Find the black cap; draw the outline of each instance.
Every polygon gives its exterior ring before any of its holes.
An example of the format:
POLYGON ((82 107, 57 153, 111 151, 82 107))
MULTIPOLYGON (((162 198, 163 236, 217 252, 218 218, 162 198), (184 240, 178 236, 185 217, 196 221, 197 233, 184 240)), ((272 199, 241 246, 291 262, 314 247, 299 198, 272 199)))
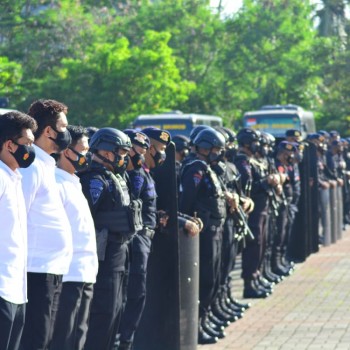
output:
POLYGON ((140 131, 137 131, 133 129, 127 129, 123 131, 123 132, 128 135, 131 141, 131 143, 141 147, 147 149, 150 147, 150 141, 147 135, 140 131))
POLYGON ((150 139, 153 139, 166 145, 168 145, 169 144, 171 140, 171 136, 169 132, 168 131, 153 127, 148 127, 144 129, 142 129, 142 132, 147 135, 150 139))
POLYGON ((290 129, 286 131, 285 136, 288 137, 295 137, 299 139, 301 139, 301 135, 302 136, 300 131, 296 129, 290 129))
POLYGON ((295 152, 299 151, 298 150, 298 144, 294 142, 283 141, 279 143, 277 148, 280 152, 280 150, 285 150, 295 152))

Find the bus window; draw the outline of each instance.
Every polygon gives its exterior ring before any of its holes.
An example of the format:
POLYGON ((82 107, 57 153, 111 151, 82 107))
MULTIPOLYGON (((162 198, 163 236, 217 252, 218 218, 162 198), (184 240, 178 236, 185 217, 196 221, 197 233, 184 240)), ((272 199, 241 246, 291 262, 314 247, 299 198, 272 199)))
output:
POLYGON ((264 114, 266 115, 251 115, 245 118, 244 122, 246 127, 252 127, 250 128, 261 130, 279 137, 284 136, 286 130, 291 129, 295 129, 300 130, 301 126, 300 125, 300 120, 297 116, 293 115, 284 115, 286 114, 280 115, 276 114, 272 115, 264 114))
POLYGON ((143 129, 143 128, 151 126, 167 130, 172 136, 179 135, 183 135, 189 137, 191 131, 195 126, 200 125, 206 125, 214 127, 217 126, 222 126, 222 118, 216 116, 212 116, 193 114, 178 114, 150 115, 142 115, 136 118, 133 124, 133 128, 143 129))

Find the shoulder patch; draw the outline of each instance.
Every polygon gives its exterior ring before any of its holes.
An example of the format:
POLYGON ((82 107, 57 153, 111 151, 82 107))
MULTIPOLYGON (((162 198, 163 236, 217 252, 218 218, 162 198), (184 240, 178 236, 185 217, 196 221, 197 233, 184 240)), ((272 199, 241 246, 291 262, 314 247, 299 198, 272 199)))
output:
POLYGON ((104 185, 102 181, 98 179, 91 179, 90 182, 89 186, 89 190, 91 198, 93 204, 97 204, 96 203, 100 197, 103 191, 104 185))

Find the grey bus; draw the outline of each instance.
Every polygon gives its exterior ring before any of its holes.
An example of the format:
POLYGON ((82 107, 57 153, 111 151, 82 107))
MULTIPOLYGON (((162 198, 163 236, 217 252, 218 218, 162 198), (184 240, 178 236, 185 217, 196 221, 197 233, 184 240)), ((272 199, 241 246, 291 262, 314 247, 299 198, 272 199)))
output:
POLYGON ((289 104, 287 105, 273 105, 263 106, 260 110, 247 112, 244 114, 243 121, 244 127, 248 127, 262 131, 268 132, 277 138, 283 138, 287 129, 296 129, 301 131, 302 137, 305 138, 307 134, 316 132, 314 116, 312 112, 304 110, 302 107, 295 105, 289 104))
POLYGON ((183 135, 189 137, 191 131, 195 126, 200 125, 207 125, 213 127, 222 126, 223 122, 221 117, 208 115, 196 114, 184 114, 180 112, 169 112, 169 113, 150 115, 141 115, 137 117, 133 123, 133 127, 136 129, 141 129, 152 126, 158 128, 167 130, 172 136, 179 135, 183 135))

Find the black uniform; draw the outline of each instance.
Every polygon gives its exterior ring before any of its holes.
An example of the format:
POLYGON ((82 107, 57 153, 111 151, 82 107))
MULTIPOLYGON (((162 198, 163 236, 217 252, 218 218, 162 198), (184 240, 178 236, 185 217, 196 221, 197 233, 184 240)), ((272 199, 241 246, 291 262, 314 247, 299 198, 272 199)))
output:
POLYGON ((85 350, 112 349, 120 320, 123 301, 123 281, 128 251, 128 243, 133 233, 132 228, 124 221, 127 216, 126 211, 130 203, 129 190, 125 181, 120 175, 114 175, 99 163, 92 161, 91 168, 80 175, 83 191, 88 201, 95 224, 96 232, 99 266, 91 308, 88 334, 85 346, 85 350))
POLYGON ((268 170, 265 163, 239 152, 236 157, 235 164, 241 176, 242 187, 245 188, 248 181, 251 181, 252 185, 251 192, 251 198, 255 204, 254 210, 250 213, 248 221, 251 230, 255 238, 254 241, 248 242, 242 253, 242 278, 245 280, 253 280, 257 275, 262 262, 266 236, 267 215, 268 205, 268 190, 269 186, 267 180, 268 170))
POLYGON ((217 176, 207 163, 198 159, 185 161, 181 173, 181 190, 182 190, 179 209, 184 213, 194 217, 196 212, 198 216, 203 222, 204 227, 200 235, 200 316, 204 316, 215 298, 220 284, 221 250, 223 225, 225 220, 226 212, 226 205, 221 186, 217 176))
POLYGON ((151 249, 152 239, 155 231, 156 223, 156 199, 157 197, 154 180, 150 174, 149 169, 144 166, 128 172, 132 193, 135 198, 140 198, 143 204, 142 209, 143 229, 134 236, 130 244, 132 257, 129 269, 127 293, 127 299, 125 309, 123 313, 119 331, 121 344, 126 348, 130 348, 133 341, 135 332, 140 322, 144 308, 146 299, 146 290, 147 270, 148 260, 151 249))

